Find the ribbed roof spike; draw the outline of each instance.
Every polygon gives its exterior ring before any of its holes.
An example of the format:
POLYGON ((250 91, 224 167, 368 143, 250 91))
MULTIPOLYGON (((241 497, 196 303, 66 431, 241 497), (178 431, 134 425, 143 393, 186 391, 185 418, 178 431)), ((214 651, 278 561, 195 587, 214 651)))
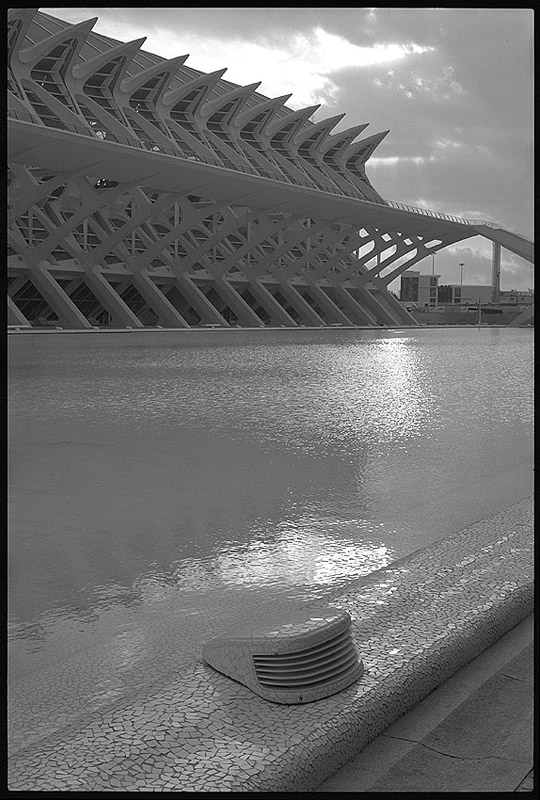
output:
POLYGON ((120 86, 120 91, 124 94, 129 95, 146 83, 150 79, 156 75, 167 72, 171 77, 176 73, 178 69, 187 59, 190 56, 187 54, 167 60, 161 62, 139 72, 135 76, 124 78, 120 86))
POLYGON ((124 43, 112 48, 82 64, 76 65, 73 69, 73 76, 78 80, 84 81, 89 77, 111 61, 122 55, 126 57, 124 68, 125 70, 138 52, 145 41, 147 37, 141 37, 141 38, 124 43))
POLYGON ((337 148, 334 158, 341 158, 344 152, 354 140, 356 136, 368 127, 369 123, 365 123, 354 126, 343 131, 329 136, 321 145, 321 152, 324 154, 332 149, 337 148))
MULTIPOLYGON (((237 99, 243 99, 244 101, 261 85, 261 81, 243 87, 239 87, 219 97, 207 101, 200 109, 201 116, 208 117, 220 110, 227 103, 237 99)), ((238 107, 236 113, 243 104, 242 102, 238 107)))
POLYGON ((390 131, 389 130, 376 134, 375 134, 351 146, 345 154, 345 159, 347 163, 353 162, 355 164, 365 164, 381 141, 387 136, 390 131))
POLYGON ((274 122, 269 128, 267 132, 268 136, 273 137, 283 128, 295 120, 296 124, 284 139, 289 140, 294 136, 298 129, 314 112, 320 108, 322 104, 317 104, 296 111, 289 115, 274 122))
MULTIPOLYGON (((278 97, 266 100, 251 109, 244 109, 235 119, 233 123, 239 127, 242 127, 259 114, 270 109, 277 109, 285 104, 285 102, 292 96, 292 92, 278 97)), ((264 123, 267 124, 268 120, 264 123)))
POLYGON ((60 43, 73 38, 79 38, 79 45, 76 51, 80 50, 86 38, 98 20, 98 16, 70 26, 42 40, 36 44, 20 52, 19 57, 22 63, 30 64, 43 58, 60 43))
POLYGON ((227 70, 227 67, 210 73, 205 73, 164 95, 162 99, 162 104, 167 107, 173 106, 183 98, 188 93, 201 86, 206 85, 210 88, 217 83, 227 70))
POLYGON ((307 139, 316 136, 316 141, 309 145, 309 149, 313 149, 319 147, 322 141, 337 124, 342 120, 346 113, 342 113, 331 117, 330 117, 313 124, 310 128, 300 130, 294 139, 294 145, 299 146, 307 139))
POLYGON ((21 9, 8 9, 8 62, 12 57, 16 56, 24 44, 24 37, 35 15, 39 10, 36 8, 25 8, 21 9), (15 24, 20 21, 20 26, 15 24))

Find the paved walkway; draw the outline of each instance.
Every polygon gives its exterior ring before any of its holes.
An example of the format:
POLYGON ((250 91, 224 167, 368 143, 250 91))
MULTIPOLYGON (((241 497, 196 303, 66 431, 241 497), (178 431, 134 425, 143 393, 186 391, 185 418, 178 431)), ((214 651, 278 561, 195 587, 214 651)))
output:
POLYGON ((411 711, 389 727, 356 757, 312 792, 496 792, 533 791, 533 619, 532 614, 509 631, 496 643, 458 672, 411 711))

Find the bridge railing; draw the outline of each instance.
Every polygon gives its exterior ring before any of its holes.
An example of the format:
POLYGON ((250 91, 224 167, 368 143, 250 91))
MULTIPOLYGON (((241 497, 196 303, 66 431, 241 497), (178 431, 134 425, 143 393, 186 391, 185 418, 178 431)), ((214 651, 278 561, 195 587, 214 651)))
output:
POLYGON ((399 210, 403 210, 435 218, 467 225, 485 225, 495 229, 503 229, 503 226, 497 223, 485 220, 477 219, 468 219, 438 212, 432 210, 401 203, 389 200, 386 205, 399 210))

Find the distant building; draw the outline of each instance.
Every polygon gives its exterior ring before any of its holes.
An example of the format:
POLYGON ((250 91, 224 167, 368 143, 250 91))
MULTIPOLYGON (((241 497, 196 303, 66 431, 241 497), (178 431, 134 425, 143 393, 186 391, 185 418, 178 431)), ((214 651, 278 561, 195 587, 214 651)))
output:
MULTIPOLYGON (((491 285, 474 285, 444 284, 438 287, 438 305, 476 305, 479 303, 483 305, 492 304, 493 291, 491 285)), ((534 294, 530 291, 517 291, 513 289, 500 291, 499 296, 499 304, 496 305, 519 307, 531 305, 534 301, 534 294)))
POLYGON ((487 304, 492 302, 492 287, 489 285, 469 285, 452 284, 448 285, 441 285, 438 290, 438 303, 442 305, 456 305, 487 304))
POLYGON ((525 306, 531 305, 534 301, 534 293, 530 291, 525 292, 512 289, 510 290, 500 291, 500 305, 525 306))
POLYGON ((438 285, 439 275, 422 275, 419 271, 409 270, 402 274, 401 278, 400 295, 400 301, 404 303, 414 303, 426 307, 435 307, 438 303, 438 285))

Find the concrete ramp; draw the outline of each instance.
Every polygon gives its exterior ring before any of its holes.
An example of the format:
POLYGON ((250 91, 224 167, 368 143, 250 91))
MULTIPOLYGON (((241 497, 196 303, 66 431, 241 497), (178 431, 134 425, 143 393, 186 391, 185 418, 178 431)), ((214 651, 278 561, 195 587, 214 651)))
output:
POLYGON ((532 304, 526 308, 515 318, 509 323, 508 327, 518 327, 533 320, 534 314, 534 305, 532 304))
POLYGON ((531 263, 534 263, 534 243, 524 237, 501 228, 493 228, 487 225, 480 224, 473 227, 479 234, 499 244, 504 248, 512 252, 531 263))

